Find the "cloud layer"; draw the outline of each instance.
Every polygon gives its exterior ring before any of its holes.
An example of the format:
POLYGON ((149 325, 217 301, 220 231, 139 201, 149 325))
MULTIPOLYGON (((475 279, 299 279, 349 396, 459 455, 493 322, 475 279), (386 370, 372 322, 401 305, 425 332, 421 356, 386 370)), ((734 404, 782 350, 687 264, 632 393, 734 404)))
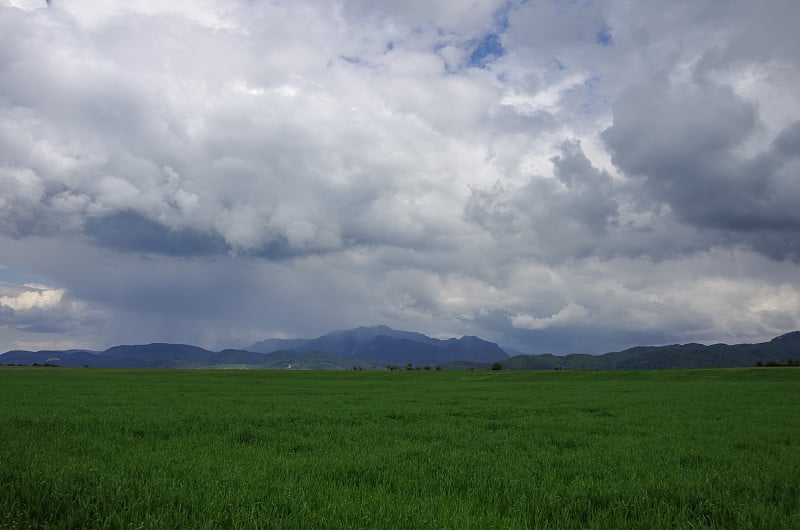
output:
POLYGON ((789 0, 756 6, 744 0, 710 8, 695 2, 516 2, 477 0, 468 6, 450 2, 283 2, 237 1, 102 3, 74 0, 46 2, 0 0, 0 281, 0 350, 33 343, 102 347, 121 342, 180 341, 218 348, 275 336, 307 336, 333 329, 380 322, 442 336, 476 334, 531 352, 603 351, 642 342, 760 340, 800 326, 800 97, 800 73, 793 25, 800 8, 789 0))

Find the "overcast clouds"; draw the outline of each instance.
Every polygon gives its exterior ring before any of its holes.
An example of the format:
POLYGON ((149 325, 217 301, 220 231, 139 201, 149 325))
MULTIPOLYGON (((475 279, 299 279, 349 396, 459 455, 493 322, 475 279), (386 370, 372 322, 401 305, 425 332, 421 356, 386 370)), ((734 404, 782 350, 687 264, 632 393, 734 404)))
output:
POLYGON ((119 343, 184 342, 212 348, 238 346, 269 337, 315 336, 331 330, 379 323, 443 337, 473 334, 528 352, 602 352, 637 344, 764 340, 800 327, 800 44, 795 32, 800 6, 796 1, 658 2, 535 0, 526 1, 279 1, 239 0, 100 2, 85 0, 0 0, 0 349, 59 347, 103 348, 119 343))

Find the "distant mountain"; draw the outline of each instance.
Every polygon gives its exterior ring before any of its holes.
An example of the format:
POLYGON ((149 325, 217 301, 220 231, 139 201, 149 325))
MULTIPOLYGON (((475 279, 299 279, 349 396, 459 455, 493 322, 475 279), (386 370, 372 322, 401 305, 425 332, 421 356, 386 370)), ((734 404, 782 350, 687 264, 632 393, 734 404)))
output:
POLYGON ((242 349, 249 351, 261 353, 270 353, 276 351, 288 351, 300 347, 310 341, 310 339, 265 339, 267 340, 260 341, 242 349))
POLYGON ((296 369, 335 369, 340 370, 358 367, 366 369, 376 369, 380 366, 362 360, 342 357, 323 352, 273 352, 268 354, 232 349, 214 352, 190 345, 178 344, 155 343, 144 345, 126 345, 116 346, 102 352, 92 352, 87 350, 43 351, 34 352, 17 350, 0 355, 0 364, 29 365, 37 364, 41 365, 48 364, 66 367, 119 368, 157 368, 180 369, 221 368, 296 369))
MULTIPOLYGON (((767 343, 730 345, 718 344, 707 346, 695 343, 654 347, 639 346, 619 352, 612 352, 601 355, 574 354, 563 356, 549 354, 535 355, 518 355, 501 362, 502 369, 521 370, 544 370, 553 369, 576 370, 607 370, 622 369, 627 370, 689 368, 712 368, 749 367, 761 364, 778 363, 786 364, 790 361, 800 361, 800 331, 795 331, 773 339, 767 343)), ((444 369, 489 369, 490 363, 466 363, 461 362, 443 364, 444 369)))
POLYGON ((587 370, 743 367, 800 361, 800 330, 785 334, 764 343, 731 345, 717 344, 707 346, 695 343, 653 347, 641 346, 597 356, 581 354, 558 356, 549 354, 508 356, 498 345, 472 336, 442 340, 412 332, 392 330, 384 325, 329 333, 315 339, 269 340, 258 343, 247 349, 231 349, 214 352, 190 345, 157 343, 142 345, 120 345, 101 352, 86 350, 10 351, 0 355, 0 365, 55 365, 69 367, 138 368, 182 368, 335 369, 378 369, 393 364, 402 367, 409 363, 416 366, 441 366, 446 369, 490 369, 494 362, 501 362, 502 369, 521 370, 587 370), (276 345, 290 347, 268 352, 248 351, 257 347, 271 347, 276 345))
POLYGON ((440 340, 415 332, 395 330, 386 326, 362 327, 349 330, 331 332, 315 339, 270 339, 253 344, 245 349, 266 353, 270 353, 272 347, 295 352, 320 351, 334 355, 363 360, 383 366, 390 364, 405 365, 409 363, 416 365, 436 365, 455 360, 481 362, 509 358, 497 344, 485 341, 477 337, 466 336, 459 339, 440 340))
POLYGON ((44 350, 35 352, 23 350, 13 350, 0 355, 0 364, 10 364, 31 365, 35 363, 40 364, 56 364, 60 366, 66 366, 63 359, 69 359, 69 366, 82 366, 94 363, 98 354, 88 350, 70 350, 62 351, 44 350))
POLYGON ((773 343, 786 343, 791 344, 800 342, 800 331, 793 331, 775 338, 770 341, 773 343))

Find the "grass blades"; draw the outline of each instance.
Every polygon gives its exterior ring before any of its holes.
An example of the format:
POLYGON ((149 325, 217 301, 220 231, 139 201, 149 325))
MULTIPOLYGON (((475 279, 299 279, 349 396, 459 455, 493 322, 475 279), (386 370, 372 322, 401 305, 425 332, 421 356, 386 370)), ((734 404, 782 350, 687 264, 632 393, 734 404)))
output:
POLYGON ((627 372, 386 372, 163 371, 2 368, 0 376, 0 529, 31 528, 666 528, 800 528, 800 369, 781 369, 627 372))

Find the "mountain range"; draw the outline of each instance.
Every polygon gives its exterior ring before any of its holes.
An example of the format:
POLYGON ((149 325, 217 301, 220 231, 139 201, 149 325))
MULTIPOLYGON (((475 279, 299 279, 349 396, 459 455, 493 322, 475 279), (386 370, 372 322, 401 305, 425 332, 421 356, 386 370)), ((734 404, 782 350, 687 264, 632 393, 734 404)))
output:
POLYGON ((471 362, 489 362, 509 357, 498 345, 472 336, 445 340, 435 339, 419 333, 394 330, 384 325, 332 332, 314 339, 268 339, 240 349, 230 349, 214 352, 192 345, 156 343, 143 345, 119 345, 100 352, 85 350, 47 350, 39 351, 13 350, 0 355, 0 364, 31 365, 35 363, 72 367, 139 368, 250 368, 274 369, 377 369, 392 365, 404 366, 408 364, 433 366, 452 361, 471 362))
POLYGON ((415 365, 437 365, 451 361, 489 362, 507 358, 507 353, 495 343, 488 342, 473 336, 465 336, 459 339, 440 340, 415 332, 394 330, 385 325, 372 327, 361 327, 345 331, 334 331, 315 339, 271 339, 255 343, 245 348, 249 351, 268 353, 279 350, 290 351, 324 351, 333 355, 372 362, 384 366, 389 364, 404 365, 408 363, 415 365))
MULTIPOLYGON (((706 345, 695 343, 660 346, 638 346, 623 351, 606 353, 602 355, 573 354, 560 356, 550 354, 532 355, 516 355, 502 362, 502 369, 521 370, 546 370, 553 369, 576 370, 616 370, 722 368, 749 367, 773 364, 784 365, 800 365, 800 331, 794 331, 775 338, 768 342, 753 344, 737 344, 733 345, 721 344, 706 345)), ((443 369, 489 369, 492 365, 485 363, 453 362, 442 365, 443 369)))
POLYGON ((0 355, 0 365, 54 365, 70 367, 145 368, 191 369, 196 368, 313 369, 380 369, 390 366, 435 366, 453 370, 499 368, 517 370, 563 369, 568 370, 705 368, 755 366, 761 364, 793 364, 800 360, 800 331, 791 332, 764 343, 728 345, 724 344, 704 345, 695 343, 664 346, 639 346, 622 351, 596 355, 575 354, 559 356, 549 354, 509 356, 499 345, 473 336, 443 340, 432 338, 420 333, 395 330, 384 325, 332 332, 313 339, 267 339, 239 349, 228 349, 216 352, 185 344, 119 345, 101 352, 86 350, 51 350, 37 351, 13 350, 0 355))

